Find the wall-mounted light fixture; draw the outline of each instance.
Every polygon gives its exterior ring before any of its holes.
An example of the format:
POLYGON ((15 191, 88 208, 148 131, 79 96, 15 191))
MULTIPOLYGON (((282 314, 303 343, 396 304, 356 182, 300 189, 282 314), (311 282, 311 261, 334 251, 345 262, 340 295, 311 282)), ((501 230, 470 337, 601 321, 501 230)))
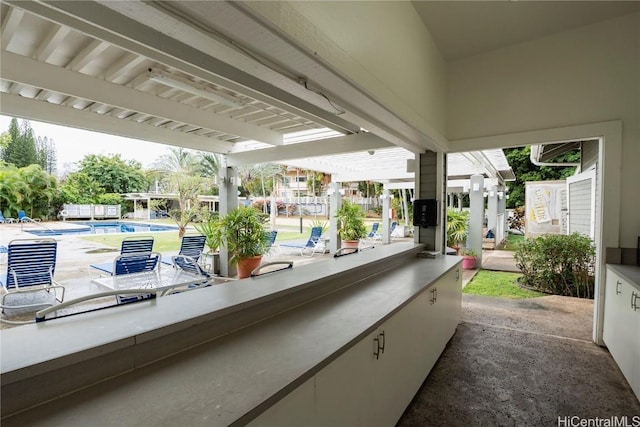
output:
POLYGON ((500 200, 502 200, 504 196, 504 192, 502 191, 500 191, 497 193, 500 200))
POLYGON ((490 197, 494 197, 495 196, 495 192, 492 190, 490 190, 489 195, 490 197))
MULTIPOLYGON (((332 188, 331 188, 327 190, 327 194, 330 195, 332 195, 336 193, 334 189, 332 188)), ((339 194, 343 196, 345 195, 345 189, 342 189, 342 188, 338 190, 339 194)))
POLYGON ((473 183, 472 186, 472 188, 474 192, 476 191, 480 191, 480 184, 478 183, 473 183))
POLYGON ((181 90, 230 107, 236 109, 242 108, 247 103, 235 98, 230 95, 216 91, 201 84, 196 83, 188 79, 156 69, 150 68, 147 73, 148 78, 151 80, 173 88, 181 90))
POLYGON ((483 197, 487 197, 488 195, 487 191, 486 193, 485 191, 483 194, 483 197))
POLYGON ((380 199, 383 200, 389 199, 390 200, 394 198, 394 196, 395 195, 391 194, 386 195, 384 194, 379 196, 380 199))

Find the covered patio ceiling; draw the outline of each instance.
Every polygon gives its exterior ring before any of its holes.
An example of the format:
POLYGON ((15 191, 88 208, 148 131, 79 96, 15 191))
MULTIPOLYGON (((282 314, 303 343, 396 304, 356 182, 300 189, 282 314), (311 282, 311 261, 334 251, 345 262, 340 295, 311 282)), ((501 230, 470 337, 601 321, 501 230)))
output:
POLYGON ((171 145, 230 155, 244 151, 254 143, 253 151, 262 162, 304 156, 340 154, 399 146, 414 152, 443 149, 444 139, 436 143, 434 139, 417 131, 289 42, 279 38, 235 4, 224 2, 28 2, 8 0, 0 5, 2 41, 0 80, 0 113, 20 117, 171 145), (315 76, 340 87, 343 99, 322 92, 314 83, 303 78, 313 68, 315 76), (310 131, 322 134, 331 131, 341 137, 328 143, 295 136, 310 131), (261 55, 269 51, 277 51, 288 58, 285 64, 261 55), (253 44, 248 47, 242 43, 249 36, 253 44))
MULTIPOLYGON (((276 162, 333 173, 336 180, 378 180, 389 186, 404 186, 414 180, 409 164, 414 155, 428 150, 448 152, 448 141, 434 129, 426 133, 402 119, 366 92, 326 66, 321 60, 253 15, 249 2, 153 2, 74 1, 32 2, 5 0, 0 5, 1 27, 0 110, 3 114, 227 155, 229 165, 264 162, 276 162)), ((414 2, 414 8, 427 24, 444 57, 452 60, 625 13, 638 8, 638 4, 602 2, 573 2, 566 4, 497 2, 489 6, 440 2, 414 2), (478 32, 478 23, 487 23, 488 27, 478 32), (513 25, 526 17, 527 25, 513 25), (483 20, 473 18, 482 12, 483 20)), ((497 153, 449 154, 449 176, 462 179, 473 172, 508 180, 513 175, 497 153)))

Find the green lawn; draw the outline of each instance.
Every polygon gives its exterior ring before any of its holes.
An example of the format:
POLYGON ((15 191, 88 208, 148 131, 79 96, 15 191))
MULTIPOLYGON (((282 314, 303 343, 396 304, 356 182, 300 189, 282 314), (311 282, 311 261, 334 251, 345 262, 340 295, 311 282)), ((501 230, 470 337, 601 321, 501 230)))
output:
POLYGON ((480 270, 464 288, 461 292, 465 293, 479 295, 505 298, 512 299, 520 299, 544 296, 547 294, 520 288, 515 280, 522 275, 518 273, 500 272, 484 270, 480 270))
MULTIPOLYGON (((178 251, 180 247, 180 241, 177 231, 166 231, 162 232, 154 232, 135 234, 135 236, 154 236, 154 243, 153 250, 157 252, 163 252, 178 251)), ((122 241, 124 237, 133 236, 119 233, 117 234, 107 234, 87 236, 81 237, 86 240, 99 243, 119 249, 122 241)))
POLYGON ((499 249, 502 250, 511 251, 515 251, 517 247, 518 244, 524 240, 524 236, 515 234, 508 234, 508 236, 507 240, 503 243, 499 249))

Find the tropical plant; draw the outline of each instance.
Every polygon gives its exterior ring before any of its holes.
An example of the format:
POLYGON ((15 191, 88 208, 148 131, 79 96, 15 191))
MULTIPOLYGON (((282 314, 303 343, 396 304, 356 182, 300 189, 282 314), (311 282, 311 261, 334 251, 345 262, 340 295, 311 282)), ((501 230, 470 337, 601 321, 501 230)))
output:
POLYGON ((220 241, 221 235, 218 228, 220 224, 219 218, 216 212, 216 215, 209 218, 209 220, 195 225, 196 230, 201 234, 205 236, 205 245, 208 249, 208 253, 216 253, 221 243, 220 241))
POLYGON ((477 258, 478 255, 476 251, 472 249, 465 248, 460 250, 460 255, 464 257, 470 257, 477 258))
POLYGON ((258 211, 252 207, 246 207, 242 206, 234 209, 225 215, 220 217, 213 229, 213 240, 219 242, 220 245, 225 247, 230 257, 229 260, 232 264, 236 264, 244 259, 257 256, 263 254, 266 248, 266 232, 264 226, 265 217, 258 211))
POLYGON ((41 166, 34 164, 20 168, 0 161, 0 207, 0 211, 4 212, 6 216, 15 216, 18 210, 25 210, 28 216, 33 218, 46 217, 54 213, 58 194, 56 178, 42 170, 41 166))
POLYGON ((310 229, 316 228, 318 227, 322 229, 322 233, 320 234, 324 234, 327 230, 328 228, 328 224, 326 221, 320 220, 313 220, 310 224, 310 229))
POLYGON ((336 217, 338 221, 338 235, 343 240, 358 240, 367 236, 367 230, 364 224, 365 215, 361 208, 358 205, 347 200, 344 200, 337 212, 336 217))
POLYGON ((168 212, 169 217, 173 219, 178 227, 178 235, 180 239, 183 237, 186 232, 186 228, 189 223, 195 218, 197 214, 196 210, 192 209, 183 209, 185 210, 177 209, 173 209, 168 212))
POLYGON ((541 291, 560 295, 587 298, 594 298, 594 266, 595 248, 591 239, 577 233, 570 235, 547 235, 532 239, 526 239, 519 244, 515 252, 515 259, 518 267, 523 273, 522 281, 524 285, 541 291))
POLYGON ((468 219, 469 215, 468 211, 460 211, 451 209, 447 209, 447 216, 446 233, 447 237, 447 246, 454 248, 461 246, 461 243, 466 240, 468 225, 468 219))

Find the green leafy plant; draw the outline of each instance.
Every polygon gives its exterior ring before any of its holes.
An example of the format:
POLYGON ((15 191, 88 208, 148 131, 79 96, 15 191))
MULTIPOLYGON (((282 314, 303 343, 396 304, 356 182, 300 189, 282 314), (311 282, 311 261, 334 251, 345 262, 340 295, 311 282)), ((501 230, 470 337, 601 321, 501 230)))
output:
POLYGON ((476 257, 478 256, 477 252, 472 249, 465 249, 467 248, 460 250, 460 255, 463 256, 472 257, 476 257))
POLYGON ((208 253, 216 253, 221 243, 220 241, 219 224, 219 218, 216 213, 216 215, 210 217, 207 221, 195 224, 195 229, 201 234, 205 236, 205 245, 208 249, 208 253))
POLYGON ((447 210, 447 223, 446 228, 447 242, 447 246, 454 248, 460 246, 466 240, 469 217, 468 211, 461 211, 450 209, 447 210))
POLYGON ((327 230, 328 228, 328 224, 326 221, 318 220, 313 220, 310 224, 309 229, 318 227, 322 228, 322 233, 320 234, 324 234, 327 230))
POLYGON ((525 286, 553 294, 586 298, 593 298, 594 292, 594 263, 595 249, 591 239, 577 233, 570 235, 548 235, 539 237, 535 239, 525 239, 517 248, 515 252, 515 260, 523 275, 522 282, 525 286))
POLYGON ((365 215, 361 208, 356 204, 352 203, 348 200, 344 200, 336 215, 338 222, 338 231, 339 237, 343 240, 358 240, 365 237, 368 234, 364 223, 365 215))
POLYGON ((230 262, 235 264, 241 260, 263 254, 266 248, 266 233, 264 227, 264 218, 259 211, 252 207, 238 207, 218 219, 213 227, 213 235, 212 239, 226 248, 230 257, 230 262))

